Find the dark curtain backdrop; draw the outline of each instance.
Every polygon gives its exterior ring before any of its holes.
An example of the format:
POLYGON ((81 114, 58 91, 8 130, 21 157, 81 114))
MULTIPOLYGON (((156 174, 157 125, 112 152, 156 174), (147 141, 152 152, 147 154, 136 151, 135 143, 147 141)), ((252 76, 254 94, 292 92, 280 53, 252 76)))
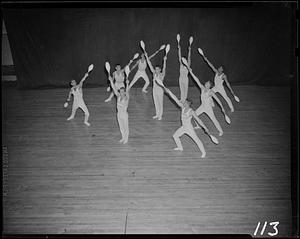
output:
MULTIPOLYGON (((179 67, 177 49, 176 33, 181 33, 182 56, 186 56, 189 36, 193 35, 194 41, 192 51, 192 68, 201 81, 213 80, 213 73, 197 52, 197 48, 201 47, 211 61, 216 67, 222 65, 226 71, 229 81, 235 84, 284 85, 289 84, 289 76, 292 72, 291 52, 292 47, 291 9, 290 5, 270 4, 254 4, 248 7, 236 8, 70 8, 34 8, 2 9, 10 43, 17 76, 20 88, 34 88, 48 86, 68 86, 68 82, 72 79, 79 80, 86 71, 89 64, 94 63, 94 70, 86 82, 86 86, 104 86, 108 83, 104 65, 105 61, 109 61, 113 67, 119 62, 123 67, 136 52, 142 53, 138 41, 144 40, 148 53, 152 53, 165 43, 171 43, 167 64, 166 85, 178 85, 179 67)), ((153 64, 162 64, 163 53, 159 53, 153 60, 153 64)), ((142 79, 137 86, 144 83, 142 79)), ((131 80, 136 70, 130 76, 131 80)))

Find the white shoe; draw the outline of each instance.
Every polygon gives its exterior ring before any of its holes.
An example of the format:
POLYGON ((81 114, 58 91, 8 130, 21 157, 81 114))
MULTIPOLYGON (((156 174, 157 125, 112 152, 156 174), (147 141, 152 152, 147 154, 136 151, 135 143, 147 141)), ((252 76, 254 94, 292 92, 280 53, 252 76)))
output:
POLYGON ((70 117, 66 120, 69 121, 71 120, 74 119, 74 117, 70 117))
POLYGON ((222 136, 223 134, 223 132, 219 132, 219 136, 222 136))
POLYGON ((143 93, 147 93, 149 91, 146 90, 142 90, 143 93))
POLYGON ((90 123, 88 122, 84 122, 84 124, 87 124, 85 125, 90 126, 90 123))
POLYGON ((111 98, 109 98, 104 101, 104 102, 108 102, 111 101, 111 98))
POLYGON ((123 137, 121 140, 118 141, 121 143, 125 142, 124 141, 123 137))
POLYGON ((205 158, 206 154, 206 152, 202 154, 201 158, 205 158))
POLYGON ((179 151, 183 151, 183 148, 179 148, 177 147, 175 148, 174 149, 174 150, 179 151))
POLYGON ((162 117, 159 117, 158 120, 162 120, 162 117))
POLYGON ((159 117, 158 116, 156 115, 151 118, 155 119, 159 117))

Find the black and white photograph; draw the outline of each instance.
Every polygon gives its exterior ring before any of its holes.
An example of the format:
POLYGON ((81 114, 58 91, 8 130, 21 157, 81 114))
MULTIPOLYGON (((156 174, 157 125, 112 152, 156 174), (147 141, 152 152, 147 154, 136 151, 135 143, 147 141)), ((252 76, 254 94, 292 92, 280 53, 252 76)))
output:
POLYGON ((234 235, 262 238, 299 238, 298 109, 298 1, 258 2, 229 2, 175 1, 166 3, 152 2, 112 1, 28 2, 1 2, 2 28, 2 90, 2 236, 6 238, 25 235, 81 235, 142 234, 159 234, 234 235))

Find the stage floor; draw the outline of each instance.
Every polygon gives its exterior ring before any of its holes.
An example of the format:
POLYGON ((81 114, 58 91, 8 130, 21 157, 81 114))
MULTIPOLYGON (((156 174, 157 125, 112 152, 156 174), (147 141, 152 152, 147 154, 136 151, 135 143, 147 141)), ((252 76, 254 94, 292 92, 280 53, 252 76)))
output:
MULTIPOLYGON (((285 87, 233 86, 241 101, 240 103, 233 101, 236 111, 230 114, 227 104, 225 107, 231 120, 231 126, 226 123, 218 106, 215 107, 216 116, 224 130, 224 135, 219 137, 215 128, 205 115, 200 117, 221 143, 215 146, 201 129, 196 131, 207 151, 206 159, 201 159, 201 153, 191 139, 186 136, 182 136, 183 152, 173 151, 175 144, 171 136, 180 125, 180 111, 165 94, 164 101, 164 115, 161 121, 153 120, 154 110, 151 88, 146 95, 141 92, 141 88, 133 88, 128 108, 130 133, 128 145, 124 145, 117 142, 121 138, 116 118, 116 102, 104 103, 108 95, 105 88, 84 88, 84 98, 90 112, 90 128, 83 124, 83 112, 78 110, 76 118, 71 122, 65 120, 70 114, 71 107, 63 108, 69 89, 28 90, 22 91, 11 88, 2 88, 2 146, 7 159, 6 192, 4 199, 4 233, 164 233, 243 233, 253 235, 257 225, 260 221, 259 236, 264 223, 268 222, 264 236, 275 231, 269 223, 278 221, 278 236, 285 237, 291 235, 290 150, 290 89, 285 87)), ((200 101, 198 89, 191 87, 188 95, 193 101, 193 109, 198 108, 200 101)), ((173 92, 179 95, 179 88, 171 88, 173 92)))

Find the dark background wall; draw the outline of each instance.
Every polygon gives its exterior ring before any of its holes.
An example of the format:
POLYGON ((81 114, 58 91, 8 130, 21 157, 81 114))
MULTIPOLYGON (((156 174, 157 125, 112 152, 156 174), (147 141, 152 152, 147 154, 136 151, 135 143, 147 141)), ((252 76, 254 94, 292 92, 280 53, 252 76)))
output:
MULTIPOLYGON (((144 40, 148 53, 152 53, 163 44, 170 43, 171 49, 168 57, 166 81, 166 85, 178 85, 179 67, 176 42, 176 34, 181 33, 182 56, 187 56, 188 39, 191 34, 194 38, 192 53, 192 68, 202 82, 213 79, 213 73, 197 52, 196 48, 201 47, 215 66, 223 65, 230 81, 235 84, 288 85, 293 71, 293 43, 294 35, 292 25, 292 9, 290 4, 272 3, 253 4, 243 7, 205 8, 198 7, 192 8, 46 8, 3 8, 4 18, 10 43, 19 86, 26 88, 33 88, 47 86, 68 86, 68 82, 73 78, 79 80, 85 72, 89 64, 93 63, 95 67, 86 84, 88 86, 99 86, 106 85, 107 77, 104 68, 104 62, 109 61, 113 66, 119 62, 123 67, 136 52, 142 53, 138 41, 144 40)), ((153 59, 153 64, 162 64, 162 53, 153 59)), ((144 84, 141 80, 139 85, 144 84)))

